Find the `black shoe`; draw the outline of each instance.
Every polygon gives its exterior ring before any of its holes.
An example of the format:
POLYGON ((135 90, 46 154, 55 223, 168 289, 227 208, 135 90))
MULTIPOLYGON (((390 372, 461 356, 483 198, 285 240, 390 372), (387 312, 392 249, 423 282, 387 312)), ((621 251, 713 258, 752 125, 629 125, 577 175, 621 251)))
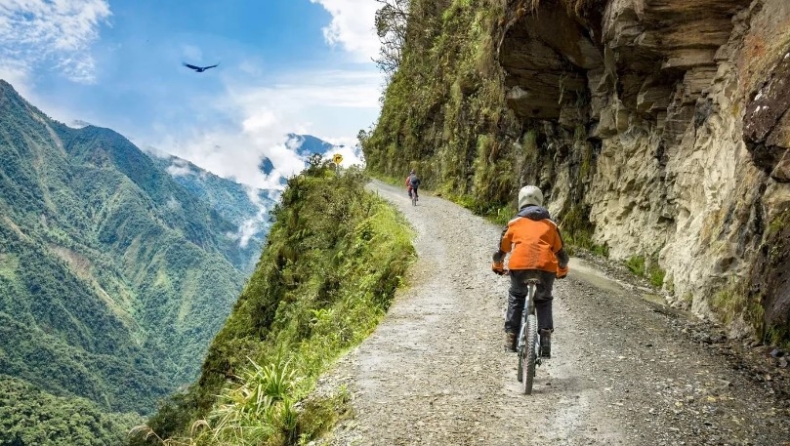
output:
POLYGON ((516 350, 516 333, 512 332, 507 332, 506 331, 505 336, 504 348, 506 352, 515 352, 516 350))
POLYGON ((551 359, 551 336, 552 330, 543 329, 545 330, 541 330, 540 334, 541 358, 551 359))

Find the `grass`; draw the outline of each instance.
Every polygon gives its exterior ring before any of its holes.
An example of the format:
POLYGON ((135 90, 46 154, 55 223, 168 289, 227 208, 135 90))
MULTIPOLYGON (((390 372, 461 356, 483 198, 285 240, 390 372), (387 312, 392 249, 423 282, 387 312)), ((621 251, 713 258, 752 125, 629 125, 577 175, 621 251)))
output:
POLYGON ((745 320, 751 323, 761 323, 763 315, 763 310, 756 298, 752 303, 746 294, 744 287, 732 282, 716 292, 712 300, 712 305, 716 312, 722 319, 725 324, 729 324, 740 316, 744 316, 745 320))
POLYGON ((652 257, 649 262, 646 262, 645 256, 631 256, 625 263, 627 268, 634 274, 638 276, 647 278, 652 285, 659 288, 663 286, 666 273, 659 265, 657 256, 652 257))
POLYGON ((403 178, 400 178, 390 175, 383 174, 375 172, 366 172, 371 176, 384 183, 387 184, 398 187, 402 186, 405 190, 405 183, 406 175, 403 176, 403 178))
POLYGON ((166 446, 176 446, 229 445, 246 446, 296 444, 302 445, 328 431, 340 420, 350 413, 348 408, 349 396, 345 387, 329 395, 307 399, 299 409, 292 396, 301 382, 296 370, 286 361, 278 360, 264 367, 250 360, 251 367, 245 371, 239 386, 225 388, 218 398, 218 402, 206 418, 194 422, 190 429, 191 437, 186 439, 172 438, 166 440, 158 439, 166 446))
POLYGON ((516 210, 514 205, 493 204, 483 202, 470 195, 458 195, 450 194, 445 197, 451 201, 482 216, 491 223, 502 226, 506 225, 516 214, 516 210))
POLYGON ((601 257, 608 258, 609 258, 610 252, 609 248, 607 244, 602 245, 594 244, 591 250, 592 253, 601 257))
POLYGON ((666 274, 666 272, 662 269, 656 265, 656 266, 650 268, 649 274, 648 278, 651 284, 659 289, 663 285, 666 274))
POLYGON ((608 248, 596 245, 593 241, 594 226, 589 220, 589 208, 576 203, 561 217, 561 228, 563 232, 563 236, 566 243, 572 246, 592 251, 605 252, 608 256, 608 248))
POLYGON ((628 269, 634 274, 638 276, 645 276, 645 258, 642 256, 632 256, 625 262, 628 269))
POLYGON ((136 444, 165 444, 171 446, 265 445, 274 446, 305 444, 321 435, 348 412, 344 390, 322 397, 313 396, 317 378, 341 355, 367 337, 385 314, 396 289, 403 284, 403 276, 415 256, 411 240, 412 235, 403 217, 382 199, 363 189, 368 180, 359 170, 351 169, 338 176, 318 160, 313 160, 315 164, 303 174, 290 180, 281 205, 275 211, 276 220, 258 265, 230 316, 209 350, 200 380, 185 394, 175 399, 138 432, 136 444))

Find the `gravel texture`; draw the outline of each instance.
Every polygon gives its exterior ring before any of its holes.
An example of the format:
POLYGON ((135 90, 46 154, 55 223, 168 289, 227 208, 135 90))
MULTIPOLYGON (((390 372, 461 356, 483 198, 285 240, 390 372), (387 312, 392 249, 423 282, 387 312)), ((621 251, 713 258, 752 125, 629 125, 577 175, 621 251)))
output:
POLYGON ((508 280, 490 273, 490 258, 502 229, 447 201, 425 194, 414 208, 403 190, 376 182, 371 187, 399 208, 416 230, 415 244, 419 257, 408 278, 409 286, 399 292, 385 320, 365 342, 340 360, 333 370, 320 380, 320 388, 349 387, 354 417, 342 422, 323 442, 340 445, 790 445, 790 412, 787 399, 785 373, 763 376, 764 370, 729 348, 713 327, 702 326, 682 313, 666 307, 662 299, 648 294, 648 289, 625 284, 621 277, 614 281, 589 262, 573 258, 569 278, 555 283, 553 357, 538 368, 533 395, 521 395, 516 377, 517 356, 503 351, 503 318, 508 280))

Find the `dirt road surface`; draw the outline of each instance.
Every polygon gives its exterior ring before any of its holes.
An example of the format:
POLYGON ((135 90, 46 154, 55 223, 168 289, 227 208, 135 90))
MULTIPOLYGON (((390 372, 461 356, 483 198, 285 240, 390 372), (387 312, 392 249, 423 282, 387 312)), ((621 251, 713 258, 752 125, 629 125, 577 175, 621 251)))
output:
POLYGON ((402 189, 374 182, 371 188, 396 205, 415 228, 419 261, 413 266, 408 285, 397 296, 385 320, 370 338, 340 361, 321 383, 335 387, 345 383, 352 396, 353 418, 342 423, 327 439, 334 445, 790 445, 790 422, 785 401, 779 400, 772 389, 736 372, 720 356, 677 328, 677 316, 656 310, 657 305, 610 279, 592 265, 574 258, 569 278, 555 284, 553 358, 538 368, 533 396, 521 395, 516 377, 516 355, 503 351, 503 317, 508 280, 490 273, 490 258, 502 230, 449 201, 425 195, 414 208, 402 189))

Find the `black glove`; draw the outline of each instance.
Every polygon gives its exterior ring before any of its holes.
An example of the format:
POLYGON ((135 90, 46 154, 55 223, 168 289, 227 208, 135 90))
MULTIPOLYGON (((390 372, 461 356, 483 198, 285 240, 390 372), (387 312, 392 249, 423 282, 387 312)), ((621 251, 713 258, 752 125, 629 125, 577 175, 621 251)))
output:
POLYGON ((495 252, 492 257, 493 262, 498 263, 502 263, 504 260, 506 253, 500 250, 496 252, 495 252))

